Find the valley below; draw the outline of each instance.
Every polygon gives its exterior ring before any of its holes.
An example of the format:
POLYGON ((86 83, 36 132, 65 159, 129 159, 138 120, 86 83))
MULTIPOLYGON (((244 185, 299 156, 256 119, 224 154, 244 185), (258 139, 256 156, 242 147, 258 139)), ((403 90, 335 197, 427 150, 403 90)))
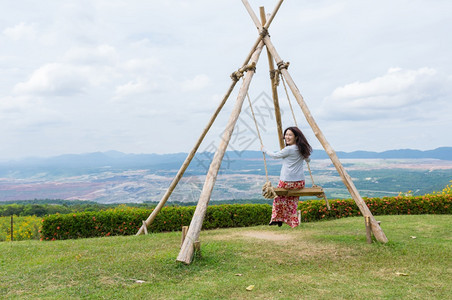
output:
MULTIPOLYGON (((139 203, 160 201, 177 172, 185 157, 180 154, 177 159, 164 161, 158 158, 155 162, 145 161, 141 164, 117 164, 109 162, 93 164, 71 164, 59 161, 61 163, 24 164, 20 167, 11 165, 0 173, 0 201, 13 201, 43 199, 87 200, 103 203, 139 203)), ((414 195, 420 195, 442 190, 452 179, 452 161, 426 158, 406 159, 375 159, 362 158, 358 159, 340 159, 363 197, 395 196, 401 193, 410 193, 414 195)), ((224 160, 210 200, 262 199, 261 189, 266 180, 262 156, 252 154, 232 157, 228 160, 224 160)), ((169 201, 186 202, 197 202, 202 189, 210 160, 208 156, 197 156, 192 163, 170 197, 169 201)), ((315 184, 322 186, 330 199, 351 198, 335 168, 329 159, 313 159, 310 164, 315 184)), ((269 174, 273 186, 277 185, 281 161, 267 159, 269 174)), ((308 171, 305 167, 306 186, 313 185, 308 171)))

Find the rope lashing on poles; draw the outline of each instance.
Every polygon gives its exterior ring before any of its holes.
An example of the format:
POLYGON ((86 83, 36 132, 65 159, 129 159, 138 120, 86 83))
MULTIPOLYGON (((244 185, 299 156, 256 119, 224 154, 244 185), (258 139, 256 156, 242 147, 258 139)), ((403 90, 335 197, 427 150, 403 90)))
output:
POLYGON ((274 83, 274 87, 278 87, 280 82, 280 76, 279 78, 280 71, 277 69, 273 69, 275 70, 270 70, 270 78, 274 83))
POLYGON ((279 70, 284 69, 288 69, 288 68, 290 64, 290 62, 286 62, 286 63, 283 61, 281 61, 277 63, 277 65, 279 70))
MULTIPOLYGON (((262 194, 264 198, 269 199, 273 199, 277 197, 277 196, 274 189, 271 184, 270 179, 269 181, 268 171, 265 154, 266 153, 262 152, 264 161, 265 171, 266 177, 266 181, 262 188, 262 194)), ((263 143, 258 126, 255 115, 250 98, 248 93, 247 92, 247 97, 250 108, 254 122, 258 136, 258 137, 260 141, 261 147, 263 147, 263 143)))
POLYGON ((266 36, 270 36, 268 32, 268 29, 264 27, 263 26, 259 33, 259 35, 263 38, 266 36))
POLYGON ((237 81, 244 76, 244 73, 250 70, 255 71, 256 67, 256 63, 255 62, 251 62, 253 63, 244 66, 240 68, 236 71, 231 74, 230 76, 233 81, 237 81))

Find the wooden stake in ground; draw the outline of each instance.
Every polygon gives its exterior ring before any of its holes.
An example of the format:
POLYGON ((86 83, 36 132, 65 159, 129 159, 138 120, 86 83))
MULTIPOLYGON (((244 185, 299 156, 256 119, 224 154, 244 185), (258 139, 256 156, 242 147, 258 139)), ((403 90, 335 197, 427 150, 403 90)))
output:
POLYGON ((366 216, 364 217, 365 221, 366 233, 366 237, 367 243, 371 244, 372 242, 371 231, 372 233, 370 218, 369 216, 366 216))
POLYGON ((182 246, 184 241, 188 230, 188 226, 182 226, 182 230, 181 243, 181 248, 182 246))
MULTIPOLYGON (((268 35, 263 36, 264 43, 274 58, 280 71, 284 77, 298 103, 300 106, 307 121, 308 122, 317 138, 329 156, 344 183, 361 212, 363 216, 370 216, 372 231, 377 240, 384 243, 388 242, 388 240, 381 228, 368 208, 355 186, 351 178, 346 171, 339 160, 335 152, 328 142, 312 116, 304 100, 295 83, 287 70, 287 66, 278 54, 268 35)), ((263 28, 253 10, 251 9, 247 0, 242 0, 256 26, 262 35, 263 28)))
POLYGON ((11 230, 10 228, 11 232, 11 241, 15 240, 14 239, 14 224, 13 226, 14 222, 13 219, 13 215, 11 215, 11 230))
MULTIPOLYGON (((202 191, 185 239, 178 256, 177 261, 189 264, 191 263, 194 251, 194 243, 198 241, 206 211, 210 198, 221 164, 223 158, 232 135, 235 125, 237 121, 252 78, 254 74, 254 70, 249 70, 246 74, 239 92, 237 98, 235 105, 231 114, 220 144, 214 156, 208 171, 202 191)), ((256 65, 258 59, 263 47, 263 42, 259 43, 259 44, 251 58, 250 63, 256 65)))

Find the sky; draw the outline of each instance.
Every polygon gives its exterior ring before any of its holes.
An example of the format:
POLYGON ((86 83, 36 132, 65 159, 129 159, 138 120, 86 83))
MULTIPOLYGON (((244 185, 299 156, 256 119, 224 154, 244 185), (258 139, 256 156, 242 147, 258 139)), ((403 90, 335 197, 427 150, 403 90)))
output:
MULTIPOLYGON (((20 1, 4 0, 0 17, 0 160, 115 150, 127 153, 167 153, 190 152, 231 83, 230 74, 241 67, 257 37, 257 30, 241 1, 222 0, 160 1, 114 0, 20 1)), ((315 120, 333 149, 337 151, 381 151, 407 148, 425 150, 452 145, 452 65, 451 61, 452 45, 452 0, 386 0, 376 1, 342 0, 329 1, 285 0, 269 29, 272 42, 283 60, 290 63, 289 70, 315 120)), ((274 150, 278 148, 276 127, 273 115, 267 53, 263 50, 249 92, 265 147, 274 150)), ((261 149, 246 100, 228 149, 237 151, 261 149)), ((289 100, 293 106, 296 122, 316 150, 321 148, 293 96, 288 98, 281 83, 278 88, 284 128, 295 124, 290 111, 289 100)), ((239 82, 198 151, 216 151, 237 97, 239 82)), ((257 15, 259 6, 264 6, 267 13, 273 11, 276 1, 249 0, 257 15)))

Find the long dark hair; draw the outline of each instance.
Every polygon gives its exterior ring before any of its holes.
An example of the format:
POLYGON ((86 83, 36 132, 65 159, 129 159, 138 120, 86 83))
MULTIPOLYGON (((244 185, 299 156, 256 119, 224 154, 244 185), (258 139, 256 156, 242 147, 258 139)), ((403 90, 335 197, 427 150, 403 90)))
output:
POLYGON ((302 132, 298 127, 288 127, 284 132, 284 137, 288 129, 289 130, 292 131, 295 136, 295 142, 301 155, 305 158, 308 158, 312 152, 312 148, 308 142, 306 138, 302 132))

